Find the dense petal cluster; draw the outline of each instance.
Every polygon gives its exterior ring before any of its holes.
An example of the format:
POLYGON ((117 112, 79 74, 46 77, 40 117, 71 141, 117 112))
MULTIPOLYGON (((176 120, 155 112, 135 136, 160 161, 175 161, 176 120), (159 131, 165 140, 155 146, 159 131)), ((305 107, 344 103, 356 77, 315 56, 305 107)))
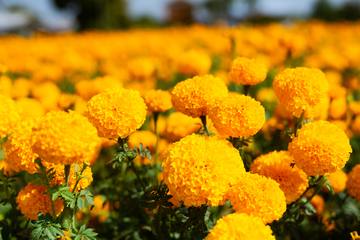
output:
POLYGON ((314 115, 313 108, 320 103, 321 99, 327 97, 328 91, 328 82, 324 74, 320 70, 316 69, 301 67, 285 69, 276 76, 273 83, 274 90, 280 102, 290 114, 296 117, 300 117, 303 113, 308 118, 313 118, 312 113, 314 115))
POLYGON ((6 96, 0 95, 0 138, 2 138, 10 134, 13 128, 20 120, 20 115, 18 111, 17 107, 14 101, 8 97, 6 96))
POLYGON ((177 84, 171 92, 172 96, 172 102, 175 109, 187 115, 194 117, 198 117, 203 116, 208 114, 210 106, 218 99, 226 96, 228 93, 227 87, 222 79, 215 77, 211 75, 207 75, 203 76, 197 76, 193 78, 185 80, 177 84))
POLYGON ((341 170, 337 170, 337 171, 332 173, 327 176, 327 178, 335 193, 338 193, 344 191, 346 187, 347 178, 347 174, 341 170))
POLYGON ((142 146, 152 151, 153 151, 155 147, 157 139, 156 135, 153 132, 145 130, 140 130, 142 131, 137 131, 130 135, 128 141, 129 146, 130 148, 139 147, 140 144, 144 145, 142 146))
POLYGON ((142 126, 146 117, 146 106, 143 99, 140 95, 140 93, 134 90, 122 89, 113 89, 101 93, 91 98, 88 103, 86 115, 91 123, 96 127, 100 136, 113 139, 120 138, 118 137, 125 138, 142 126))
POLYGON ((360 164, 359 164, 355 166, 348 175, 346 186, 348 194, 353 197, 359 201, 360 201, 360 164))
POLYGON ((244 166, 237 150, 231 146, 229 142, 217 138, 198 135, 193 134, 184 138, 170 146, 164 157, 163 164, 163 178, 174 198, 181 202, 186 206, 200 206, 207 203, 210 206, 216 206, 222 203, 224 195, 232 183, 235 183, 241 174, 245 172, 244 166))
POLYGON ((265 80, 268 71, 265 62, 260 59, 255 59, 257 58, 252 59, 243 57, 237 57, 233 62, 230 69, 229 75, 230 81, 231 81, 237 84, 248 85, 255 85, 265 80))
POLYGON ((211 108, 209 116, 218 132, 222 135, 234 137, 248 137, 253 135, 257 133, 262 127, 265 122, 265 111, 263 106, 257 101, 251 97, 234 93, 232 93, 227 96, 216 102, 211 108))
POLYGON ((232 213, 218 220, 216 224, 209 234, 206 238, 206 240, 260 240, 275 240, 275 238, 272 234, 271 228, 263 223, 260 218, 255 217, 251 216, 241 213, 232 213))
POLYGON ((149 111, 152 112, 164 112, 172 108, 171 95, 168 91, 160 90, 150 90, 143 94, 143 97, 149 111))
POLYGON ((288 204, 298 199, 301 195, 306 189, 308 185, 307 175, 299 168, 294 164, 294 160, 292 156, 286 151, 275 151, 267 154, 262 155, 256 159, 251 166, 251 172, 255 173, 271 178, 279 183, 281 189, 284 193, 288 204))
MULTIPOLYGON (((35 220, 38 218, 38 214, 41 213, 45 215, 49 213, 49 214, 53 214, 52 204, 49 195, 45 192, 47 191, 45 186, 38 185, 28 184, 18 193, 16 201, 18 205, 18 207, 22 214, 24 214, 27 218, 31 220, 35 220)), ((58 214, 62 212, 63 208, 63 203, 61 199, 54 201, 54 214, 58 215, 58 214)))
POLYGON ((33 149, 35 153, 37 153, 42 160, 50 163, 61 164, 84 163, 90 164, 97 156, 101 142, 101 141, 97 134, 96 128, 83 116, 74 112, 50 111, 43 117, 42 117, 37 126, 33 130, 33 136, 34 142, 33 149))
POLYGON ((211 67, 212 62, 210 57, 208 53, 196 49, 192 49, 187 51, 186 51, 178 55, 176 59, 176 63, 178 71, 183 74, 192 76, 196 75, 200 75, 207 74, 209 71, 211 67))
POLYGON ((201 128, 201 120, 198 118, 193 118, 184 114, 180 112, 174 112, 168 117, 165 126, 165 130, 164 128, 163 134, 168 140, 173 142, 176 141, 180 140, 180 139, 197 131, 201 128))
POLYGON ((244 213, 261 218, 266 223, 270 223, 281 218, 286 209, 286 199, 284 193, 277 182, 269 178, 256 174, 246 173, 239 178, 238 182, 231 187, 226 195, 226 197, 232 204, 236 212, 244 213))
POLYGON ((296 164, 307 174, 311 176, 327 174, 343 168, 349 158, 352 151, 347 135, 336 125, 326 121, 315 121, 317 122, 308 123, 299 130, 297 135, 289 145, 289 152, 294 158, 296 164))
POLYGON ((28 121, 23 121, 16 125, 8 139, 4 144, 5 156, 5 170, 11 172, 17 172, 26 171, 32 174, 37 171, 37 167, 35 161, 38 155, 33 152, 32 147, 32 128, 36 125, 36 121, 32 120, 26 120, 28 121))

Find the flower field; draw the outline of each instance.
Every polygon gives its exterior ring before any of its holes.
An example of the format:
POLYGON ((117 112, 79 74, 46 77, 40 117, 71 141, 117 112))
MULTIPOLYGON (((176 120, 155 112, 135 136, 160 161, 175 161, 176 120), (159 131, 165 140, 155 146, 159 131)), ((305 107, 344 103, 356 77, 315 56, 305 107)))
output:
POLYGON ((360 23, 342 23, 300 22, 293 24, 243 25, 234 27, 214 26, 173 27, 158 29, 139 29, 117 32, 98 32, 68 33, 48 35, 39 33, 29 37, 0 36, 0 239, 74 239, 78 240, 109 239, 195 239, 219 240, 359 239, 360 225, 360 23))

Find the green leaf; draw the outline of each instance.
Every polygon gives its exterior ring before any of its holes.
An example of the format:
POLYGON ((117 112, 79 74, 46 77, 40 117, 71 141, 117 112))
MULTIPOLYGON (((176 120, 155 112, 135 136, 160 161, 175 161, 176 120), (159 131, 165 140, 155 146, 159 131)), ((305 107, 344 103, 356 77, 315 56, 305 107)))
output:
POLYGON ((61 229, 61 225, 58 223, 53 222, 50 217, 40 215, 38 220, 33 223, 32 222, 33 229, 31 235, 32 239, 37 240, 46 240, 44 239, 53 240, 57 239, 60 237, 65 235, 61 229))
POLYGON ((96 240, 97 233, 96 233, 92 230, 94 229, 88 228, 87 229, 85 225, 82 225, 77 232, 74 233, 73 236, 75 240, 96 240))

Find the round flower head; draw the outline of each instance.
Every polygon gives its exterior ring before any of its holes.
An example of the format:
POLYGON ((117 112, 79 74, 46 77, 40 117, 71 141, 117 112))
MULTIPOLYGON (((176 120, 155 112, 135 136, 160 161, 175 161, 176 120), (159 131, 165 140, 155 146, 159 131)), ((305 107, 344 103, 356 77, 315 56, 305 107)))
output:
POLYGON ((175 109, 187 115, 194 117, 198 117, 202 116, 207 115, 210 107, 217 99, 224 97, 228 94, 227 88, 224 82, 219 78, 215 77, 211 75, 206 75, 204 76, 197 76, 193 78, 183 81, 177 84, 171 92, 172 96, 172 102, 175 109))
POLYGON ((347 176, 346 173, 341 170, 337 170, 337 171, 332 173, 327 176, 327 178, 335 193, 338 193, 343 191, 346 187, 347 176))
POLYGON ((146 106, 138 91, 125 89, 113 89, 101 93, 91 98, 87 105, 87 110, 86 114, 91 123, 96 127, 100 136, 112 139, 125 138, 142 126, 146 117, 146 106))
POLYGON ((209 234, 206 238, 206 240, 260 240, 275 240, 275 238, 272 234, 271 228, 263 223, 260 218, 250 216, 246 214, 240 213, 232 213, 218 220, 216 224, 209 234))
POLYGON ((31 120, 21 121, 13 130, 12 133, 7 140, 4 145, 5 155, 5 160, 7 168, 6 171, 15 172, 28 171, 31 175, 37 171, 37 166, 35 160, 38 156, 33 152, 32 147, 32 129, 35 125, 37 121, 31 120))
POLYGON ((19 110, 20 115, 22 119, 35 119, 40 117, 44 115, 45 114, 45 110, 39 101, 35 99, 29 98, 22 98, 18 100, 17 99, 16 104, 19 110))
POLYGON ((51 111, 41 118, 37 127, 33 128, 33 151, 38 154, 41 160, 51 163, 60 164, 85 163, 89 164, 95 157, 96 159, 100 147, 101 141, 97 134, 96 128, 90 124, 90 122, 83 116, 74 112, 51 111))
POLYGON ((186 136, 196 132, 197 131, 201 128, 201 120, 198 118, 193 118, 184 114, 180 112, 174 112, 170 114, 170 115, 167 119, 166 124, 163 135, 171 142, 177 141, 186 136))
POLYGON ((360 201, 360 164, 359 164, 355 166, 348 175, 346 186, 348 194, 353 197, 359 201, 360 201))
POLYGON ((152 112, 164 112, 172 108, 171 95, 168 91, 160 90, 148 90, 143 96, 145 102, 149 111, 152 112))
POLYGON ((266 64, 262 60, 254 58, 255 59, 251 59, 243 57, 237 57, 232 63, 231 68, 229 74, 229 80, 237 84, 248 85, 255 85, 265 80, 265 79, 267 75, 267 69, 268 71, 266 64))
POLYGON ((313 111, 312 110, 323 98, 327 97, 328 91, 328 82, 324 74, 320 70, 316 69, 301 67, 293 68, 286 69, 278 74, 275 78, 273 84, 274 91, 278 98, 280 102, 285 108, 291 114, 296 117, 300 117, 304 112, 304 116, 308 118, 312 118, 313 111))
POLYGON ((294 160, 292 156, 286 151, 275 151, 261 156, 256 159, 251 166, 251 172, 256 173, 263 176, 268 177, 274 180, 279 183, 281 189, 284 193, 286 198, 286 202, 290 203, 298 199, 301 195, 306 189, 308 185, 307 175, 299 168, 294 165, 294 160))
POLYGON ((20 116, 16 105, 14 101, 8 97, 1 95, 0 96, 0 138, 2 138, 10 134, 13 128, 20 120, 20 116))
POLYGON ((174 198, 181 202, 186 206, 200 206, 207 203, 210 206, 216 206, 222 203, 224 195, 230 185, 234 183, 245 170, 240 156, 237 150, 231 146, 229 142, 217 138, 198 135, 193 134, 184 138, 170 146, 164 157, 163 164, 163 178, 174 198))
POLYGON ((194 49, 185 52, 179 55, 176 59, 178 71, 181 73, 192 76, 199 75, 207 74, 209 71, 211 67, 212 62, 210 57, 206 52, 194 49))
POLYGON ((154 151, 154 148, 156 144, 157 138, 155 134, 153 132, 144 130, 142 131, 137 131, 130 135, 128 141, 129 146, 130 148, 139 147, 140 144, 142 144, 144 148, 146 148, 150 150, 150 151, 154 151))
POLYGON ((311 200, 310 202, 313 206, 315 209, 317 214, 319 215, 323 213, 325 208, 325 202, 322 196, 320 195, 315 195, 311 200))
MULTIPOLYGON (((38 214, 41 213, 44 215, 49 214, 53 214, 51 200, 49 196, 46 192, 47 190, 45 186, 36 185, 28 184, 18 193, 16 201, 19 209, 22 214, 26 217, 31 220, 38 220, 38 214)), ((54 204, 55 216, 61 213, 63 209, 63 200, 57 199, 54 204)))
POLYGON ((238 182, 231 187, 226 195, 227 199, 231 202, 236 212, 245 213, 249 215, 258 217, 262 219, 264 223, 271 223, 272 221, 280 219, 286 210, 286 201, 285 196, 278 183, 271 179, 257 174, 245 173, 239 178, 238 182))
POLYGON ((218 132, 223 135, 234 137, 248 137, 253 135, 257 133, 262 127, 265 122, 265 111, 263 107, 259 102, 252 98, 248 96, 232 93, 218 101, 214 104, 210 111, 209 116, 218 132))
POLYGON ((334 172, 344 167, 352 151, 349 140, 344 131, 334 124, 326 121, 315 121, 317 122, 308 123, 299 130, 297 135, 289 145, 289 153, 293 156, 297 166, 304 170, 305 173, 310 176, 321 175, 334 172))

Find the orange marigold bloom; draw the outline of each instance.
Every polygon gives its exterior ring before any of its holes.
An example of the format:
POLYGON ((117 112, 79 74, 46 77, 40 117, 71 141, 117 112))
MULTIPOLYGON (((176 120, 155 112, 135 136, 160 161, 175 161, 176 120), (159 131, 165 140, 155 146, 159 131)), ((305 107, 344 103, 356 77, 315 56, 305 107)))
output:
POLYGON ((339 119, 345 116, 347 108, 346 98, 345 97, 343 98, 337 98, 331 101, 329 110, 329 114, 332 119, 339 119))
POLYGON ((265 110, 259 102, 252 98, 248 96, 232 93, 227 96, 216 102, 210 110, 209 116, 218 132, 223 135, 234 137, 248 137, 253 135, 257 133, 262 127, 265 122, 265 110))
POLYGON ((125 138, 142 126, 146 117, 146 106, 138 91, 125 89, 112 89, 99 94, 90 99, 87 105, 87 110, 86 115, 91 123, 96 127, 100 136, 112 139, 120 138, 125 138))
POLYGON ((209 71, 211 67, 212 62, 210 56, 206 52, 194 49, 190 50, 182 53, 183 54, 178 55, 176 59, 178 71, 181 73, 191 76, 207 74, 209 71))
POLYGON ((201 120, 198 118, 193 118, 184 114, 180 112, 175 112, 170 114, 166 121, 165 130, 164 128, 163 134, 168 140, 173 142, 177 141, 186 136, 196 132, 197 131, 201 128, 201 120))
POLYGON ((28 121, 23 121, 16 125, 8 139, 4 144, 5 156, 5 171, 16 172, 26 171, 33 175, 37 170, 37 166, 35 163, 35 159, 39 156, 33 152, 32 147, 32 128, 36 125, 36 121, 32 120, 26 120, 28 121))
POLYGON ((237 240, 275 240, 275 238, 272 234, 271 228, 263 223, 260 218, 241 213, 232 213, 218 220, 216 224, 209 234, 206 238, 206 240, 230 240, 228 239, 237 240))
POLYGON ((12 132, 14 126, 20 121, 20 117, 19 112, 16 105, 14 101, 8 97, 1 95, 0 96, 0 138, 2 138, 8 135, 12 132))
POLYGON ((341 192, 346 188, 347 174, 341 170, 337 170, 337 171, 332 173, 327 176, 327 178, 331 185, 335 193, 337 193, 341 192))
MULTIPOLYGON (((21 212, 26 217, 31 220, 38 220, 38 213, 47 214, 52 214, 52 205, 51 200, 48 194, 47 195, 47 190, 45 186, 35 185, 30 183, 23 188, 18 194, 16 200, 18 207, 21 212)), ((63 201, 59 199, 54 202, 54 210, 56 215, 60 214, 63 209, 63 201)))
POLYGON ((140 144, 144 145, 142 146, 152 151, 154 151, 155 146, 157 139, 156 135, 153 132, 145 130, 141 130, 143 131, 137 131, 130 135, 128 141, 129 146, 130 148, 139 147, 140 144))
POLYGON ((251 166, 251 172, 259 174, 272 179, 279 183, 281 189, 284 193, 288 204, 298 199, 301 195, 306 189, 308 185, 308 181, 307 176, 301 169, 294 165, 294 160, 292 156, 286 151, 275 151, 262 155, 255 160, 251 166))
POLYGON ((255 85, 265 80, 267 73, 268 70, 266 65, 265 62, 260 59, 254 58, 253 59, 242 57, 238 57, 233 61, 230 69, 229 76, 230 81, 231 81, 237 84, 248 85, 255 85))
POLYGON ((360 164, 357 164, 351 171, 348 175, 346 186, 348 194, 353 197, 359 201, 360 201, 360 164))
POLYGON ((310 202, 313 206, 315 209, 317 214, 320 215, 324 212, 325 206, 325 202, 322 196, 318 195, 315 195, 311 200, 310 202))
POLYGON ((44 115, 45 114, 45 110, 42 105, 38 100, 30 98, 21 98, 16 101, 16 104, 18 108, 18 110, 22 119, 36 119, 44 115))
POLYGON ((143 97, 149 111, 152 112, 164 112, 172 108, 171 95, 168 91, 160 90, 150 90, 143 94, 143 97))
POLYGON ((239 177, 245 170, 240 156, 238 152, 229 142, 213 137, 192 134, 171 145, 165 155, 163 161, 163 178, 174 198, 188 206, 200 206, 207 203, 210 206, 216 206, 222 204, 224 195, 227 191, 231 184, 235 183, 239 177))
POLYGON ((293 68, 286 69, 278 74, 274 79, 273 86, 275 93, 281 103, 289 113, 296 117, 300 117, 304 113, 305 118, 313 118, 313 114, 312 110, 321 100, 323 98, 328 96, 328 82, 324 74, 320 70, 316 69, 301 67, 293 68))
POLYGON ((225 196, 232 204, 236 212, 245 213, 251 216, 255 216, 261 218, 264 223, 271 223, 272 221, 280 219, 286 210, 286 198, 278 183, 272 179, 257 174, 245 173, 239 178, 238 182, 231 187, 225 196))
POLYGON ((315 121, 317 122, 308 123, 299 130, 298 129, 298 134, 289 145, 289 152, 294 158, 296 164, 310 176, 321 175, 334 172, 344 167, 352 151, 348 138, 344 131, 334 124, 326 121, 315 121))
POLYGON ((116 78, 111 76, 101 76, 103 77, 98 77, 94 79, 86 80, 82 80, 76 83, 75 87, 76 89, 77 94, 82 98, 86 100, 88 100, 92 97, 108 89, 115 88, 121 88, 122 86, 122 82, 116 78))
POLYGON ((172 102, 175 109, 187 115, 194 117, 198 117, 203 116, 208 114, 210 106, 215 103, 216 100, 221 98, 227 96, 228 92, 227 88, 225 84, 222 80, 211 75, 207 75, 203 76, 197 76, 193 78, 185 80, 177 84, 171 92, 172 96, 172 102))
POLYGON ((33 137, 34 141, 33 148, 34 152, 37 153, 42 160, 50 163, 61 164, 84 163, 88 164, 93 161, 93 159, 97 157, 101 142, 96 130, 84 116, 74 112, 51 111, 41 118, 38 125, 33 130, 33 137))

